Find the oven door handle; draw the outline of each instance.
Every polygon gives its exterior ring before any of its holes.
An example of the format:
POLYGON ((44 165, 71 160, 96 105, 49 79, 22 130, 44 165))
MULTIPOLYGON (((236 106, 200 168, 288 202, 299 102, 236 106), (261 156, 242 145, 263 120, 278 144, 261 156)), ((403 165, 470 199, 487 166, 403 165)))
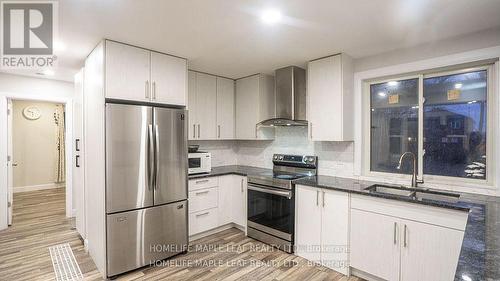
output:
POLYGON ((265 188, 259 187, 252 184, 249 184, 248 187, 249 190, 252 190, 260 192, 267 193, 284 197, 291 199, 292 197, 291 191, 281 191, 265 188))

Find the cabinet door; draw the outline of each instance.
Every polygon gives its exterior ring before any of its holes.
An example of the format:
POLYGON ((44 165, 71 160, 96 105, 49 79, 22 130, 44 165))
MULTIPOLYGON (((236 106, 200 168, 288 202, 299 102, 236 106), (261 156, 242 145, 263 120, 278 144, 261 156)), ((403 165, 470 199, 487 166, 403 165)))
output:
POLYGON ((232 197, 232 201, 233 205, 232 210, 233 218, 233 222, 241 226, 246 227, 247 223, 247 182, 246 177, 237 176, 233 176, 232 197))
POLYGON ((232 206, 233 204, 232 199, 232 195, 234 187, 234 181, 233 176, 229 175, 230 176, 223 176, 219 177, 218 212, 218 225, 221 226, 233 222, 232 215, 232 206))
POLYGON ((185 59, 154 52, 151 52, 151 65, 152 101, 159 103, 186 106, 187 84, 187 62, 185 59))
POLYGON ((196 111, 197 111, 196 106, 197 106, 196 101, 196 72, 190 71, 188 73, 188 106, 187 104, 188 112, 188 139, 193 140, 197 139, 197 132, 196 128, 197 124, 196 111))
POLYGON ((310 261, 321 262, 321 218, 320 189, 301 186, 296 186, 296 210, 295 233, 295 238, 296 254, 310 261))
POLYGON ((398 220, 392 217, 359 210, 351 208, 350 256, 350 266, 376 276, 390 281, 399 280, 399 267, 400 249, 399 232, 402 231, 403 226, 398 220))
POLYGON ((196 118, 198 122, 196 130, 197 130, 197 135, 199 139, 208 140, 216 139, 216 94, 216 77, 211 75, 200 73, 196 73, 196 118))
POLYGON ((247 78, 240 79, 236 81, 236 139, 256 139, 256 124, 261 121, 259 118, 259 75, 255 75, 247 78))
POLYGON ((140 101, 150 101, 151 94, 150 67, 150 51, 135 47, 110 41, 106 41, 106 62, 105 66, 106 80, 106 98, 140 101))
POLYGON ((216 116, 217 124, 217 139, 234 139, 234 130, 235 126, 234 124, 235 116, 234 89, 235 85, 233 80, 221 77, 217 77, 217 112, 216 116))
POLYGON ((322 202, 321 201, 323 208, 322 213, 321 246, 322 244, 321 263, 325 266, 340 272, 345 275, 348 275, 349 264, 348 259, 348 253, 349 251, 348 244, 349 205, 349 193, 333 191, 323 191, 322 202))
POLYGON ((401 240, 401 280, 409 281, 414 280, 437 280, 453 280, 455 275, 457 265, 461 248, 464 232, 458 230, 410 221, 405 221, 402 227, 401 240), (405 232, 404 225, 406 225, 406 234, 405 232), (406 244, 405 241, 405 234, 406 236, 406 244))
POLYGON ((309 135, 311 140, 318 141, 342 141, 342 76, 341 57, 338 55, 310 62, 308 65, 308 108, 307 112, 309 123, 309 135))

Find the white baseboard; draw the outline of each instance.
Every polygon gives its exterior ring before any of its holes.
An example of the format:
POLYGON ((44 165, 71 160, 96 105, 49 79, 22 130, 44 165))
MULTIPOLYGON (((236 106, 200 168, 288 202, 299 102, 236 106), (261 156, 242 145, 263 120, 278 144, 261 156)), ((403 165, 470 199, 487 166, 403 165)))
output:
POLYGON ((22 192, 35 191, 50 189, 56 188, 60 188, 65 186, 65 183, 50 183, 48 184, 35 185, 27 186, 13 187, 13 193, 18 193, 22 192))

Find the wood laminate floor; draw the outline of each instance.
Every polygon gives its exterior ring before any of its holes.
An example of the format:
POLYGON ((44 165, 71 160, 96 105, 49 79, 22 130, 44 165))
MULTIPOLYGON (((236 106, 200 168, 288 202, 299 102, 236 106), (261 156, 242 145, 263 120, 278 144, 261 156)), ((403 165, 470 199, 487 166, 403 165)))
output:
MULTIPOLYGON (((305 259, 279 251, 253 239, 246 237, 243 232, 236 229, 229 229, 192 242, 188 253, 164 261, 154 266, 150 266, 119 276, 116 280, 266 280, 331 280, 354 281, 361 280, 355 277, 347 277, 321 266, 309 264, 305 259)), ((82 242, 73 226, 74 220, 65 218, 65 197, 64 188, 20 193, 14 194, 14 208, 13 225, 6 230, 0 231, 0 280, 55 280, 48 246, 69 242, 86 280, 103 280, 90 257, 84 250, 82 242)))

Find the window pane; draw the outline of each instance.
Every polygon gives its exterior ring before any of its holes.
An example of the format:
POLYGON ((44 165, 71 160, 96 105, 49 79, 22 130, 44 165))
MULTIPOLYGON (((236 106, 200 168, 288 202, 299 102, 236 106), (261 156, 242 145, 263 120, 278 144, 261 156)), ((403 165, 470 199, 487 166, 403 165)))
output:
POLYGON ((487 116, 487 71, 482 71, 472 72, 424 79, 424 95, 425 99, 424 110, 424 174, 485 179, 486 175, 486 138, 487 116))
POLYGON ((406 159, 400 171, 397 168, 399 159, 402 153, 408 151, 413 152, 417 157, 418 143, 418 79, 410 79, 408 80, 394 81, 386 83, 374 84, 370 85, 371 115, 371 137, 370 146, 371 158, 370 163, 371 167, 371 171, 395 173, 413 173, 412 160, 406 159))

